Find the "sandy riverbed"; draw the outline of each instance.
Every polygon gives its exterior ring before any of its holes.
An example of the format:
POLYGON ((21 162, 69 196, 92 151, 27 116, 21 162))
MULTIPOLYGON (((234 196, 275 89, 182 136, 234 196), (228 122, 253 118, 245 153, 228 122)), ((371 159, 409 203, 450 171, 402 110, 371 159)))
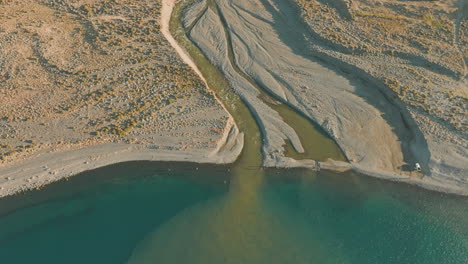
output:
MULTIPOLYGON (((214 1, 219 8, 206 8, 205 1, 199 1, 198 12, 187 12, 185 19, 186 26, 197 20, 189 34, 192 39, 224 73, 237 93, 252 107, 265 135, 263 150, 265 159, 264 165, 274 167, 316 166, 312 161, 296 161, 284 156, 282 150, 286 140, 290 140, 297 150, 301 148, 301 143, 294 130, 272 109, 258 97, 258 92, 244 76, 249 76, 264 89, 295 109, 301 112, 324 128, 343 150, 351 164, 329 162, 322 164, 322 168, 339 169, 353 168, 358 171, 381 178, 412 183, 430 189, 468 195, 468 185, 466 178, 466 155, 459 155, 451 165, 433 160, 445 152, 453 157, 452 150, 427 142, 414 122, 401 106, 391 101, 378 90, 362 81, 358 76, 346 74, 333 65, 316 58, 301 44, 308 40, 304 26, 295 19, 297 14, 284 0, 264 1, 260 5, 255 1, 220 1, 214 1), (405 170, 416 160, 421 163, 427 176, 423 178, 405 170), (233 50, 233 57, 229 59, 228 48, 233 50), (234 68, 242 69, 242 75, 234 68)), ((106 144, 87 147, 74 147, 72 151, 63 150, 51 153, 39 152, 25 160, 0 169, 0 197, 41 186, 83 171, 119 162, 135 160, 152 160, 224 163, 233 162, 242 149, 243 137, 230 117, 221 137, 217 137, 215 147, 200 147, 190 150, 162 150, 155 146, 128 144, 106 144)), ((161 19, 162 32, 183 60, 205 81, 195 65, 169 34, 168 23, 176 0, 163 0, 161 19)))
POLYGON ((364 173, 388 179, 413 183, 430 189, 467 194, 468 190, 466 155, 454 155, 454 148, 438 146, 428 141, 402 103, 388 95, 378 87, 365 81, 358 71, 346 73, 337 64, 336 59, 331 63, 317 56, 309 48, 308 44, 316 41, 308 35, 308 30, 298 17, 298 13, 290 2, 283 0, 253 1, 238 1, 215 0, 211 1, 195 1, 190 11, 185 13, 184 22, 186 28, 190 29, 189 36, 218 68, 222 70, 236 92, 248 102, 260 124, 265 135, 263 150, 265 157, 264 166, 285 167, 298 165, 297 162, 285 157, 282 150, 286 139, 299 146, 294 130, 272 109, 261 99, 255 86, 259 86, 321 125, 342 148, 354 169, 364 173), (415 161, 423 165, 423 174, 412 172, 415 161), (450 164, 436 159, 449 160, 446 156, 441 158, 441 152, 452 158, 450 164))

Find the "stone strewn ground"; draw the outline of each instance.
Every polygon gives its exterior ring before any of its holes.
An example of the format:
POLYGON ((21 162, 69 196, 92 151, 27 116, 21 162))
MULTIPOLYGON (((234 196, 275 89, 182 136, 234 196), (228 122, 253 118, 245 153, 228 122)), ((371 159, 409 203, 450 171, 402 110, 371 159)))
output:
POLYGON ((364 173, 388 179, 411 182, 429 188, 466 194, 468 187, 468 149, 466 129, 466 68, 459 43, 464 40, 462 23, 457 6, 451 7, 449 2, 438 3, 399 1, 303 1, 281 0, 201 0, 195 2, 185 14, 184 23, 191 39, 226 76, 232 86, 251 108, 261 127, 264 137, 264 166, 291 166, 299 163, 282 157, 285 138, 295 144, 294 131, 288 128, 287 120, 278 116, 259 94, 259 89, 273 94, 277 100, 301 112, 322 127, 342 149, 353 168, 364 173), (452 24, 453 33, 443 25, 436 10, 453 15, 452 24), (433 13, 413 18, 404 10, 422 10, 430 6, 433 13), (426 51, 413 42, 425 40, 433 52, 426 51), (421 163, 422 173, 414 172, 415 162, 421 163), (444 49, 448 55, 441 56, 444 49), (444 39, 452 37, 451 42, 444 39))
POLYGON ((466 138, 468 125, 468 88, 466 58, 468 53, 467 1, 411 1, 389 0, 384 1, 344 0, 337 1, 317 0, 296 0, 300 7, 313 34, 325 44, 342 53, 344 60, 359 67, 378 79, 412 109, 425 117, 466 138))
POLYGON ((154 148, 173 150, 187 150, 201 148, 215 148, 224 131, 229 115, 206 88, 201 80, 181 60, 160 32, 160 1, 148 0, 137 1, 125 0, 114 1, 100 0, 20 0, 14 1, 3 1, 0 7, 0 166, 5 166, 28 157, 40 151, 76 148, 104 143, 131 143, 148 145, 154 148))
MULTIPOLYGON (((342 71, 351 73, 372 84, 406 111, 417 126, 428 146, 428 173, 433 181, 452 182, 459 186, 467 185, 468 143, 468 70, 467 66, 468 48, 468 0, 429 1, 378 0, 294 0, 309 29, 311 39, 310 43, 311 53, 334 62, 342 71)), ((415 155, 421 152, 414 150, 415 155)))

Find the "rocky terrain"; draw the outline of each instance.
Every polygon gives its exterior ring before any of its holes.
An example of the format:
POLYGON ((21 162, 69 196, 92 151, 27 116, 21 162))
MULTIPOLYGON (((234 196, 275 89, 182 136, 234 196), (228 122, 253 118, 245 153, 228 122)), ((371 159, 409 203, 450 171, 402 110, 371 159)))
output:
POLYGON ((225 140, 233 124, 231 117, 199 77, 180 58, 161 32, 160 17, 161 1, 101 0, 24 0, 18 1, 3 1, 0 5, 0 173, 0 184, 15 180, 15 168, 50 152, 59 153, 94 146, 139 146, 157 153, 196 152, 201 156, 216 151, 225 140))
POLYGON ((395 93, 395 95, 411 108, 419 111, 424 115, 434 117, 435 121, 462 135, 466 135, 468 126, 466 103, 468 96, 468 69, 466 63, 468 56, 468 1, 462 1, 365 1, 361 0, 317 1, 309 1, 297 0, 313 36, 323 44, 342 54, 342 59, 366 72, 395 93))
MULTIPOLYGON (((387 179, 409 182, 440 191, 468 194, 468 106, 468 14, 468 1, 336 0, 188 0, 180 2, 187 5, 182 15, 182 32, 219 70, 250 110, 257 121, 263 136, 262 152, 265 167, 317 167, 317 162, 301 154, 327 152, 305 143, 307 137, 317 137, 340 160, 344 156, 348 163, 328 161, 322 164, 329 168, 344 167, 387 179), (298 131, 298 121, 308 119, 332 139, 326 139, 317 132, 298 131), (415 162, 421 163, 422 172, 414 172, 415 162)), ((226 163, 234 161, 242 148, 243 140, 233 120, 212 91, 206 87, 206 81, 189 55, 174 39, 168 29, 169 20, 175 0, 152 1, 110 0, 2 0, 0 4, 0 184, 0 196, 41 185, 88 169, 128 160, 167 160, 226 163)))
POLYGON ((269 0, 255 1, 197 0, 187 8, 184 23, 187 34, 194 42, 227 77, 233 87, 249 105, 258 119, 266 139, 263 149, 266 166, 289 166, 294 163, 284 155, 283 147, 288 139, 299 150, 297 137, 285 119, 264 99, 263 92, 270 94, 280 102, 302 113, 319 125, 337 142, 354 168, 359 171, 384 178, 413 182, 430 188, 467 190, 468 185, 467 124, 467 84, 465 58, 465 2, 437 1, 310 1, 269 0), (421 163, 422 173, 414 172, 415 163, 421 163))
POLYGON ((377 87, 409 114, 407 119, 413 120, 427 144, 428 158, 426 174, 444 181, 452 181, 456 184, 467 185, 468 111, 468 0, 430 1, 415 1, 393 0, 378 1, 368 0, 340 0, 336 1, 318 0, 294 0, 308 27, 311 38, 311 49, 315 56, 325 59, 339 67, 341 71, 349 72, 371 83, 377 87))
POLYGON ((7 161, 21 155, 54 145, 106 142, 135 142, 149 144, 163 143, 172 148, 204 146, 215 144, 225 127, 228 117, 199 79, 178 57, 160 33, 158 19, 160 4, 156 1, 146 1, 133 6, 131 1, 16 1, 8 5, 1 6, 0 53, 1 99, 0 109, 1 123, 2 160, 7 161), (170 136, 190 142, 170 142, 165 139, 170 136), (213 115, 205 116, 204 111, 210 111, 213 115))

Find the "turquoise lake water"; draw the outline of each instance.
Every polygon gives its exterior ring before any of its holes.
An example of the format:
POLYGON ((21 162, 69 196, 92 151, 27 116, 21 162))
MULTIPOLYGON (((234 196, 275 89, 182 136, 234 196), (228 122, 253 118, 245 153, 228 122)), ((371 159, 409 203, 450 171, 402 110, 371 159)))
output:
POLYGON ((234 176, 230 167, 167 163, 132 162, 99 169, 50 186, 40 191, 0 200, 0 263, 101 263, 360 263, 418 263, 431 264, 468 263, 468 199, 431 192, 407 185, 387 182, 351 173, 338 174, 324 171, 317 173, 305 169, 283 170, 248 168, 251 172, 245 174, 262 176, 241 180, 243 176, 234 176))

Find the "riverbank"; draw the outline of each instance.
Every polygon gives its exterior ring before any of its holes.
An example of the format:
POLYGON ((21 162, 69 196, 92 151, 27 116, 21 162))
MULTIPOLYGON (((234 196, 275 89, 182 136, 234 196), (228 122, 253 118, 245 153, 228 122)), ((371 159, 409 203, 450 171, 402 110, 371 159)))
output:
POLYGON ((329 47, 324 46, 311 35, 307 26, 301 20, 295 6, 288 1, 280 0, 258 3, 254 1, 205 0, 193 2, 190 10, 185 13, 182 20, 188 36, 226 77, 230 84, 252 111, 264 136, 263 150, 265 167, 309 167, 312 161, 291 159, 285 155, 284 147, 289 140, 297 151, 302 146, 296 132, 271 104, 263 98, 265 93, 272 94, 278 102, 286 105, 302 114, 323 128, 341 148, 351 164, 349 168, 380 178, 410 183, 433 190, 468 195, 467 168, 463 161, 467 159, 462 145, 455 150, 443 148, 421 132, 420 121, 416 122, 412 110, 379 85, 363 71, 348 64, 336 52, 331 55, 325 52, 329 47), (412 171, 416 161, 422 165, 422 173, 412 171))
MULTIPOLYGON (((292 61, 271 60, 269 47, 264 45, 259 57, 246 58, 244 51, 234 44, 233 54, 236 60, 244 61, 243 69, 247 69, 254 79, 282 102, 320 125, 340 146, 351 163, 330 160, 321 162, 308 159, 296 160, 285 155, 284 150, 288 139, 297 151, 302 148, 300 137, 281 116, 258 98, 259 93, 250 82, 245 82, 237 72, 222 60, 229 57, 226 50, 224 55, 211 51, 207 32, 200 32, 193 36, 205 54, 209 54, 209 59, 223 71, 229 82, 240 95, 247 107, 243 105, 214 67, 204 58, 202 70, 196 67, 203 55, 195 62, 189 56, 172 36, 170 28, 172 11, 176 4, 175 0, 164 0, 161 9, 161 32, 180 56, 184 62, 194 70, 207 87, 212 87, 217 96, 213 96, 217 103, 230 115, 221 136, 208 140, 216 146, 187 149, 176 149, 160 148, 156 145, 140 144, 119 144, 111 143, 86 147, 80 146, 68 151, 63 150, 52 153, 40 152, 28 159, 13 165, 0 168, 0 197, 37 188, 49 183, 89 170, 115 163, 138 160, 181 161, 203 163, 233 163, 244 147, 244 138, 241 132, 259 133, 252 116, 256 117, 264 137, 263 145, 258 142, 249 145, 262 147, 264 161, 263 166, 288 168, 297 167, 318 168, 342 171, 352 169, 362 173, 388 180, 404 182, 417 185, 428 189, 468 196, 468 191, 464 183, 453 179, 444 180, 444 175, 438 177, 433 173, 430 177, 408 171, 403 172, 402 167, 409 161, 415 161, 414 157, 404 157, 417 152, 425 153, 424 140, 414 138, 414 130, 402 128, 404 122, 398 114, 391 114, 394 109, 399 114, 398 106, 394 105, 377 107, 380 94, 370 91, 367 86, 361 91, 356 92, 355 79, 349 80, 336 69, 329 65, 325 68, 320 64, 288 55, 292 61), (286 87, 298 87, 303 90, 300 97, 296 90, 286 87), (289 76, 287 72, 302 75, 301 78, 289 76), (271 65, 275 66, 269 78, 267 73, 271 65), (308 83, 314 83, 314 87, 307 89, 308 83), (369 124, 373 125, 373 130, 365 129, 369 124), (265 59, 262 64, 258 64, 259 59, 265 59), (330 86, 336 90, 325 91, 330 86), (308 73, 312 69, 316 70, 315 74, 308 73), (282 68, 281 63, 286 63, 286 68, 282 68), (274 74, 279 69, 284 73, 274 74), (343 98, 334 97, 334 92, 343 98), (253 66, 249 67, 249 59, 253 66)), ((219 27, 218 38, 214 43, 223 42, 223 21, 203 21, 198 17, 198 23, 210 23, 214 27, 219 27)), ((275 51, 284 54, 289 54, 283 48, 287 47, 275 33, 271 33, 272 40, 278 44, 275 51)), ((255 42, 260 41, 256 32, 253 37, 243 39, 252 42, 251 47, 256 47, 255 42)), ((259 155, 255 153, 256 148, 251 146, 248 157, 256 159, 259 155)), ((237 34, 247 34, 247 30, 231 28, 237 34)), ((302 48, 292 46, 297 53, 302 48)), ((264 27, 263 31, 268 32, 272 28, 264 27)), ((166 142, 178 139, 173 137, 166 142)), ((291 37, 298 37, 293 32, 291 37)), ((260 21, 258 25, 265 26, 260 21)), ((234 15, 229 19, 236 19, 234 15)))
POLYGON ((88 12, 81 12, 80 6, 70 6, 52 1, 40 4, 33 0, 0 4, 0 13, 5 12, 12 17, 1 26, 2 44, 8 52, 20 40, 24 53, 0 53, 8 65, 14 61, 32 71, 55 81, 54 85, 14 75, 7 67, 0 67, 0 76, 8 76, 0 90, 0 94, 6 98, 0 106, 0 197, 38 188, 84 171, 119 162, 138 160, 179 161, 205 163, 233 163, 243 148, 243 137, 230 114, 198 75, 189 67, 190 61, 179 59, 176 43, 169 43, 168 25, 171 13, 164 11, 165 17, 158 12, 164 8, 159 1, 141 3, 142 10, 121 9, 127 4, 114 2, 106 7, 107 13, 118 9, 120 16, 106 16, 98 14, 100 1, 87 4, 88 12), (76 20, 85 21, 96 30, 96 38, 87 38, 86 30, 72 38, 67 35, 72 28, 76 20), (30 24, 29 19, 45 18, 43 28, 52 25, 60 27, 62 31, 47 31, 40 27, 29 27, 18 34, 14 33, 15 28, 30 24), (82 47, 80 56, 86 63, 62 55, 68 53, 69 44, 82 47), (131 34, 121 34, 114 29, 123 26, 131 30, 131 34), (37 47, 35 38, 42 38, 45 33, 49 34, 42 45, 37 47), (117 44, 110 40, 118 35, 122 42, 117 44), (18 79, 27 82, 28 86, 17 85, 18 79), (60 45, 53 41, 56 37, 62 40, 60 45), (26 61, 19 55, 32 56, 26 61), (76 72, 72 66, 78 67, 82 71, 76 72), (36 10, 33 16, 29 10, 36 10), (29 54, 29 49, 36 53, 29 54))
POLYGON ((242 150, 243 144, 243 134, 239 132, 236 126, 232 123, 225 130, 224 137, 215 149, 208 148, 191 150, 166 150, 144 145, 128 144, 107 144, 66 151, 58 151, 50 153, 39 153, 34 157, 13 166, 0 169, 0 174, 2 177, 0 180, 0 198, 31 190, 38 189, 48 184, 71 177, 85 171, 91 170, 113 164, 130 161, 171 161, 224 164, 234 162, 242 150))

